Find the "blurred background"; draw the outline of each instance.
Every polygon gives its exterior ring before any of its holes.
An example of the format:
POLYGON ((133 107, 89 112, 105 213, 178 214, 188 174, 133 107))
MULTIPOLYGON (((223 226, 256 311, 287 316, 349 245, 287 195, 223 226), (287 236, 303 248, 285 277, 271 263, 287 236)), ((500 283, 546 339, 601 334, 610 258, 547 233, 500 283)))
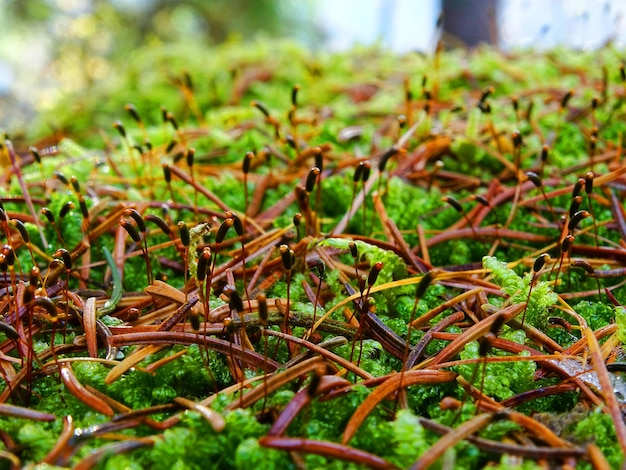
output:
POLYGON ((118 70, 114 65, 123 63, 139 48, 153 49, 191 45, 210 54, 211 44, 253 42, 261 38, 290 38, 319 54, 328 51, 343 51, 358 45, 377 45, 401 54, 416 51, 432 54, 440 37, 445 47, 476 47, 485 42, 507 51, 516 48, 550 48, 563 45, 578 49, 592 49, 611 43, 619 47, 626 41, 626 28, 622 28, 626 0, 278 0, 0 0, 0 130, 11 130, 24 125, 35 113, 58 106, 59 98, 70 92, 89 91, 113 79, 118 70))

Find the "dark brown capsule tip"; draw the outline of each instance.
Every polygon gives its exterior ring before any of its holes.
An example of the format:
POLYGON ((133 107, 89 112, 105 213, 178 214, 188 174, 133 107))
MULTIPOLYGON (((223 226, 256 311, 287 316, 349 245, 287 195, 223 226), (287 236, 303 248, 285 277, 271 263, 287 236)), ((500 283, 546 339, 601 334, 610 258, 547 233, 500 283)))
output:
POLYGON ((136 108, 133 104, 129 103, 128 102, 125 106, 125 110, 128 112, 132 119, 136 121, 137 123, 141 123, 142 121, 140 116, 136 108))
POLYGON ((571 265, 574 267, 579 267, 585 270, 587 274, 591 275, 595 275, 595 270, 587 261, 580 259, 574 259, 576 260, 572 260, 571 265))
POLYGON ((364 185, 368 180, 371 172, 371 163, 367 160, 363 162, 364 170, 363 169, 361 180, 364 185))
POLYGON ((283 245, 280 245, 279 249, 281 256, 282 263, 285 270, 290 270, 292 267, 292 259, 289 247, 285 244, 281 244, 283 245))
POLYGON ((167 145, 165 153, 168 154, 175 148, 178 143, 179 142, 175 139, 172 139, 167 145))
POLYGON ((162 166, 164 178, 167 184, 171 183, 172 178, 171 171, 171 170, 168 164, 167 163, 163 163, 162 166))
POLYGON ((546 263, 550 261, 551 258, 549 254, 545 253, 543 253, 536 259, 533 266, 533 270, 535 273, 539 272, 543 268, 546 263))
POLYGON ((137 243, 141 241, 141 238, 139 232, 138 232, 136 227, 130 221, 130 220, 123 218, 121 218, 119 222, 120 226, 122 226, 130 236, 133 241, 137 243))
POLYGON ((243 236, 244 234, 244 230, 242 222, 240 218, 234 212, 230 211, 226 211, 225 213, 226 217, 232 219, 233 221, 232 227, 233 226, 235 230, 235 231, 238 236, 243 236))
POLYGON ((349 247, 351 255, 354 259, 356 261, 358 257, 358 250, 357 246, 355 242, 351 241, 350 243, 349 241, 349 247))
POLYGON ((84 198, 80 194, 79 197, 79 205, 81 212, 81 214, 84 219, 88 219, 89 218, 89 214, 87 205, 84 198))
POLYGON ((490 331, 484 335, 484 337, 479 340, 479 350, 478 352, 480 357, 486 357, 491 349, 493 341, 496 339, 496 335, 490 331))
POLYGON ((171 112, 167 112, 167 116, 166 117, 168 122, 170 122, 172 126, 175 130, 178 130, 178 124, 176 119, 173 113, 171 112))
POLYGON ((488 97, 495 91, 495 88, 492 86, 490 86, 483 89, 479 102, 481 104, 483 104, 488 97))
POLYGON ((4 259, 6 263, 9 267, 13 266, 15 262, 15 254, 13 249, 11 245, 7 244, 4 244, 2 248, 2 256, 4 256, 4 259))
POLYGON ((536 173, 529 171, 530 172, 526 172, 526 175, 529 180, 539 189, 542 185, 542 181, 540 177, 536 173))
POLYGON ((41 163, 41 156, 37 148, 38 147, 32 146, 28 148, 30 152, 37 163, 41 163))
POLYGON ((76 193, 80 193, 80 184, 76 176, 72 175, 70 179, 70 182, 72 187, 76 193))
POLYGON ((573 198, 579 195, 585 185, 586 181, 586 180, 582 177, 578 179, 573 188, 572 195, 573 198))
POLYGON ((362 292, 366 289, 365 288, 368 278, 368 276, 364 274, 361 274, 358 280, 358 284, 360 292, 362 292))
POLYGON ((393 146, 388 149, 381 155, 379 163, 378 168, 381 173, 383 172, 389 159, 393 156, 398 153, 400 149, 399 148, 398 146, 394 144, 393 146))
POLYGON ((269 316, 266 295, 263 293, 259 293, 256 298, 258 303, 258 314, 259 318, 264 325, 267 321, 269 316))
POLYGON ((55 223, 55 219, 53 213, 47 207, 43 207, 40 211, 41 214, 45 216, 47 220, 51 223, 55 223))
POLYGON ((370 270, 367 281, 368 286, 373 286, 376 282, 379 275, 383 267, 383 263, 379 261, 374 264, 370 270))
POLYGON ((571 219, 574 215, 579 209, 582 202, 582 196, 578 195, 579 196, 573 197, 571 203, 570 202, 569 215, 571 219))
POLYGON ((267 118, 271 117, 269 111, 267 107, 263 102, 256 100, 254 102, 253 100, 251 104, 254 108, 255 107, 261 111, 265 116, 267 118))
POLYGON ((461 205, 454 197, 450 196, 444 196, 443 198, 442 196, 442 201, 447 203, 454 208, 457 212, 462 213, 463 213, 463 209, 461 205))
POLYGON ((197 276, 198 280, 203 282, 207 276, 212 257, 212 253, 210 248, 207 246, 205 246, 198 259, 197 270, 197 276))
POLYGON ((189 246, 190 242, 190 235, 189 230, 187 224, 183 221, 178 221, 177 226, 178 226, 180 239, 184 247, 189 246))
POLYGON ((136 209, 132 208, 126 208, 123 213, 128 216, 129 216, 134 220, 138 227, 140 232, 145 234, 147 232, 147 228, 145 224, 145 222, 142 216, 136 209))
POLYGON ((238 312, 243 311, 244 307, 243 302, 241 297, 234 286, 228 285, 224 287, 223 292, 225 294, 229 297, 229 308, 238 312))
POLYGON ((305 191, 309 193, 313 191, 316 180, 320 173, 320 169, 317 167, 313 167, 310 171, 307 177, 305 187, 305 191))
POLYGON ((244 174, 248 174, 250 172, 252 159, 254 158, 254 153, 249 151, 245 154, 242 165, 242 170, 244 174))
POLYGON ((590 171, 586 174, 585 181, 585 190, 587 195, 591 195, 593 191, 593 189, 594 173, 590 171))
POLYGON ((286 141, 290 147, 297 150, 298 145, 297 144, 297 143, 292 135, 288 135, 285 137, 286 141))
POLYGON ((67 201, 61 208, 59 214, 59 218, 62 219, 75 207, 74 203, 71 201, 67 201))
POLYGON ((56 258, 61 258, 66 268, 67 269, 71 270, 72 268, 72 261, 70 253, 66 249, 62 248, 60 248, 52 255, 56 258))
POLYGON ((229 217, 224 220, 218 229, 216 236, 216 243, 222 243, 228 231, 234 224, 234 219, 229 217))
POLYGON ((565 108, 572 97, 574 92, 572 91, 574 90, 570 90, 562 97, 561 104, 561 108, 565 108))
POLYGON ((124 138, 126 138, 126 132, 124 127, 121 121, 117 120, 113 123, 112 127, 117 130, 120 135, 124 138))
POLYGON ((303 216, 300 212, 299 212, 295 214, 293 218, 293 223, 295 227, 299 227, 301 223, 301 220, 303 216))
POLYGON ((546 163, 549 155, 549 147, 546 145, 545 144, 542 148, 541 155, 541 161, 544 163, 546 163))
POLYGON ((572 218, 571 218, 567 228, 571 231, 572 231, 577 227, 578 223, 585 218, 589 217, 590 213, 589 212, 585 210, 581 210, 581 211, 576 212, 572 218))
POLYGON ((30 271, 29 274, 29 284, 36 287, 38 284, 40 277, 40 271, 39 267, 35 266, 33 266, 30 271))
POLYGON ((575 239, 574 235, 568 234, 563 240, 561 246, 561 252, 563 253, 567 253, 571 247, 575 239))
POLYGON ((69 181, 61 172, 57 171, 56 171, 53 173, 55 178, 62 182, 64 185, 69 186, 69 181))
POLYGON ((356 183, 361 180, 364 167, 363 162, 360 162, 356 169, 355 170, 353 178, 353 182, 356 183))
POLYGON ((298 93, 300 89, 301 88, 299 84, 297 84, 293 86, 291 94, 291 101, 293 106, 296 107, 297 107, 297 99, 298 93))
POLYGON ((416 290, 416 298, 421 298, 427 290, 428 286, 432 283, 435 278, 435 274, 431 271, 427 272, 424 275, 418 284, 416 290))
POLYGON ((30 236, 27 229, 25 225, 21 220, 15 219, 11 219, 10 223, 18 230, 22 239, 26 244, 30 243, 30 236))
POLYGON ((491 207, 489 202, 484 196, 480 195, 472 195, 471 198, 476 201, 482 205, 486 207, 491 207))
POLYGON ((196 152, 195 148, 191 147, 187 151, 185 155, 187 166, 191 168, 194 164, 195 156, 195 152, 196 152))
POLYGON ((318 277, 322 278, 326 268, 326 265, 324 261, 320 258, 315 258, 308 261, 307 264, 308 269, 312 270, 316 270, 318 274, 318 277))
POLYGON ((319 168, 320 172, 324 171, 323 170, 323 153, 321 148, 320 147, 316 147, 313 149, 314 153, 314 157, 315 167, 319 168))
POLYGON ((522 136, 519 130, 515 130, 512 134, 512 138, 513 144, 515 148, 519 148, 522 146, 523 142, 522 136))

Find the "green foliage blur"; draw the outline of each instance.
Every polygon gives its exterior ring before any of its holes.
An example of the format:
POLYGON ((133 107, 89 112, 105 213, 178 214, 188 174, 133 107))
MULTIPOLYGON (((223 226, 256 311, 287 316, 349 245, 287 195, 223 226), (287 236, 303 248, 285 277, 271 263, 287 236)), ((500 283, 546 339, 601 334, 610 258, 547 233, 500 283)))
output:
POLYGON ((313 1, 247 0, 42 0, 0 0, 0 29, 3 33, 0 39, 0 129, 10 132, 23 129, 32 116, 59 106, 61 99, 68 94, 87 95, 104 86, 124 72, 138 50, 143 49, 159 54, 164 49, 190 47, 210 55, 211 46, 226 42, 240 43, 262 38, 290 37, 312 45, 321 35, 308 20, 314 6, 313 1))

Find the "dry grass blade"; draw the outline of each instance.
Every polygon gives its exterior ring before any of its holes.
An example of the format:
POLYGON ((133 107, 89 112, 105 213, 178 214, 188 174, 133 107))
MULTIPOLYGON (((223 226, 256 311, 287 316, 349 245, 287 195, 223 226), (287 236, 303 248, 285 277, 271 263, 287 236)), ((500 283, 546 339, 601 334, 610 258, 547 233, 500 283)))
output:
POLYGON ((325 360, 320 357, 314 357, 298 364, 274 376, 268 377, 266 381, 243 395, 240 400, 233 401, 226 409, 231 410, 238 408, 246 408, 262 398, 267 393, 272 392, 290 382, 295 378, 318 368, 325 360))
MULTIPOLYGON (((527 446, 497 442, 474 436, 467 436, 467 440, 482 450, 503 455, 506 454, 514 455, 532 459, 545 459, 552 460, 573 457, 581 457, 585 455, 585 450, 579 447, 547 447, 527 446)), ((419 421, 425 428, 442 435, 452 433, 454 429, 426 418, 420 418, 419 421)))
POLYGON ((428 468, 435 463, 438 458, 442 456, 445 451, 467 437, 483 428, 492 421, 493 415, 489 413, 484 413, 473 418, 463 423, 440 439, 410 467, 413 470, 419 470, 428 468))
POLYGON ((63 418, 63 429, 57 441, 52 449, 48 453, 42 461, 47 464, 58 465, 60 466, 65 464, 68 456, 68 450, 72 447, 67 445, 74 434, 74 422, 71 416, 68 415, 63 418))
POLYGON ((98 358, 98 351, 96 329, 96 297, 89 297, 85 303, 83 310, 83 324, 89 357, 98 358))
POLYGON ((611 417, 615 426, 615 430, 623 455, 626 455, 626 426, 620 406, 616 398, 614 388, 609 377, 605 362, 604 362, 598 342, 592 330, 588 327, 587 323, 582 317, 572 310, 567 312, 577 319, 587 341, 592 358, 594 369, 598 375, 598 379, 602 388, 602 393, 608 413, 611 417))
POLYGON ((398 391, 398 387, 402 384, 403 388, 416 385, 443 383, 454 380, 457 376, 457 374, 445 371, 425 370, 408 371, 403 374, 394 374, 387 379, 381 384, 364 400, 351 417, 345 428, 342 438, 342 443, 347 444, 354 435, 362 423, 376 406, 388 396, 392 393, 398 391))
MULTIPOLYGON (((290 401, 275 421, 267 435, 270 436, 280 436, 286 431, 290 423, 295 419, 297 415, 302 409, 310 404, 314 398, 311 394, 307 387, 299 391, 290 401)), ((326 375, 321 377, 314 395, 319 396, 337 388, 346 387, 352 384, 348 381, 340 377, 326 375)))
POLYGON ((398 468, 387 461, 373 454, 347 446, 332 442, 312 440, 310 439, 275 436, 267 436, 259 439, 259 443, 263 446, 288 451, 294 451, 312 453, 329 457, 335 459, 351 462, 374 469, 388 470, 398 468))
POLYGON ((54 421, 56 418, 56 416, 52 414, 38 411, 23 407, 4 403, 0 403, 0 415, 6 416, 10 416, 16 418, 26 419, 38 421, 54 421))
POLYGON ((150 345, 138 349, 126 357, 118 364, 114 368, 110 370, 105 379, 105 384, 111 384, 122 375, 150 355, 154 354, 163 348, 163 346, 157 345, 150 345))
POLYGON ((72 370, 71 365, 67 364, 60 364, 59 369, 60 375, 63 382, 67 388, 77 399, 98 412, 108 416, 112 416, 115 414, 112 408, 104 401, 86 389, 76 378, 72 370))
MULTIPOLYGON (((110 338, 109 343, 114 347, 133 345, 148 345, 147 347, 161 348, 166 345, 177 344, 189 345, 196 344, 207 347, 225 355, 231 355, 247 364, 269 372, 273 371, 280 367, 280 364, 255 351, 242 347, 241 345, 233 344, 227 341, 212 337, 207 337, 193 333, 162 331, 149 331, 151 332, 129 333, 117 335, 110 338)), ((123 370, 120 368, 113 377, 111 374, 113 370, 107 376, 107 380, 112 376, 111 382, 129 368, 125 363, 123 370)), ((141 353, 142 359, 148 355, 145 351, 141 353)))
POLYGON ((310 342, 284 333, 271 330, 264 330, 265 335, 275 336, 303 346, 312 351, 319 354, 327 360, 332 361, 348 370, 349 371, 355 373, 356 375, 365 379, 371 379, 373 376, 349 361, 326 349, 320 347, 310 342))
MULTIPOLYGON (((429 364, 438 364, 447 360, 461 351, 469 341, 475 340, 483 336, 488 332, 497 315, 490 315, 478 323, 467 329, 444 348, 431 360, 425 362, 429 364)), ((523 311, 525 304, 521 303, 506 308, 501 311, 501 314, 506 316, 505 323, 523 311)), ((420 368, 419 364, 417 367, 420 368)))
POLYGON ((126 452, 140 448, 154 445, 154 440, 147 438, 141 440, 135 439, 118 442, 106 445, 94 452, 74 466, 74 470, 90 470, 98 465, 106 455, 112 455, 126 452))
POLYGON ((208 407, 183 397, 174 397, 174 402, 191 410, 199 413, 211 426, 217 433, 222 432, 226 424, 226 422, 223 416, 217 412, 208 407))

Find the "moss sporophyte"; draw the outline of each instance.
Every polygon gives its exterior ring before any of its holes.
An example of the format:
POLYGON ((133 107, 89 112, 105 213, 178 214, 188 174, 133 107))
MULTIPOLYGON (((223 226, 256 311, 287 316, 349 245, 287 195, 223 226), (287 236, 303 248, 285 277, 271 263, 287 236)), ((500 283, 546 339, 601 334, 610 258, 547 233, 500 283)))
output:
POLYGON ((311 56, 289 43, 261 43, 248 47, 227 45, 213 49, 211 62, 199 61, 197 49, 180 49, 174 57, 156 48, 125 65, 111 63, 119 88, 68 95, 52 117, 46 112, 13 140, 6 134, 1 146, 0 267, 0 459, 7 468, 41 465, 83 468, 247 468, 422 468, 433 465, 455 468, 621 467, 626 449, 626 427, 619 407, 624 405, 626 232, 622 123, 626 112, 619 51, 609 47, 590 54, 563 50, 554 52, 438 51, 435 57, 413 54, 399 56, 366 47, 342 54, 311 56), (154 72, 148 88, 136 80, 146 69, 154 72), (42 131, 50 121, 65 131, 52 134, 42 131), (158 75, 166 61, 171 72, 158 75))

